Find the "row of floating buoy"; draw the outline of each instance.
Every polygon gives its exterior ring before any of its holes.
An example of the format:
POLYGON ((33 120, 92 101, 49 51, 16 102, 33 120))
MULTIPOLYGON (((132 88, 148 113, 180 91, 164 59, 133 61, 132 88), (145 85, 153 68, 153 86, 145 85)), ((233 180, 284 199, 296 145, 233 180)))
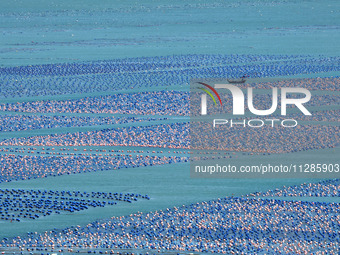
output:
POLYGON ((189 135, 189 123, 174 123, 170 124, 163 124, 139 127, 127 127, 85 132, 67 133, 43 136, 39 136, 12 138, 1 141, 0 145, 5 146, 17 146, 21 145, 30 146, 68 146, 135 146, 147 148, 155 148, 174 149, 174 153, 182 153, 181 149, 210 149, 233 151, 239 151, 259 153, 285 153, 289 152, 329 148, 335 147, 340 141, 338 136, 336 135, 339 131, 339 127, 335 125, 299 125, 294 128, 290 128, 279 126, 274 128, 269 125, 265 125, 260 128, 252 128, 247 126, 228 128, 222 127, 212 129, 212 123, 197 123, 191 124, 191 132, 189 135), (264 140, 263 135, 278 138, 264 140))
POLYGON ((253 195, 264 197, 340 197, 340 179, 330 179, 314 183, 303 183, 299 185, 295 185, 287 187, 278 188, 274 190, 270 190, 265 192, 261 192, 253 193, 253 195))
POLYGON ((274 254, 278 253, 287 254, 299 254, 325 252, 336 254, 340 240, 338 218, 340 211, 338 204, 334 203, 299 201, 287 201, 254 197, 228 197, 215 200, 205 201, 188 205, 145 213, 138 212, 129 216, 122 216, 93 222, 83 227, 75 226, 61 230, 55 230, 42 233, 29 233, 25 236, 2 240, 1 245, 9 248, 34 246, 40 249, 57 250, 61 248, 82 249, 91 253, 102 251, 131 249, 148 250, 153 253, 177 252, 214 253, 239 254, 243 252, 249 254, 274 254))
MULTIPOLYGON (((302 74, 321 73, 339 71, 338 58, 290 55, 279 57, 272 55, 203 55, 193 54, 167 57, 166 64, 156 57, 140 60, 143 62, 138 62, 134 59, 126 59, 125 64, 119 63, 115 60, 102 63, 87 62, 83 63, 66 63, 0 68, 1 88, 0 96, 7 98, 12 97, 37 96, 88 93, 127 89, 148 88, 156 88, 161 86, 186 85, 194 78, 208 77, 215 78, 237 78, 246 75, 252 78, 287 76, 302 74), (261 61, 256 63, 252 61, 261 61)), ((332 88, 339 89, 334 85, 332 88)))
MULTIPOLYGON (((112 125, 141 122, 146 122, 159 121, 169 119, 164 117, 159 118, 151 117, 128 117, 112 116, 108 117, 94 116, 89 116, 85 117, 81 116, 64 116, 56 115, 52 116, 44 115, 35 115, 9 114, 0 115, 0 121, 2 124, 0 127, 0 132, 13 132, 27 130, 45 129, 69 127, 97 126, 100 125, 112 125)), ((7 108, 8 112, 12 109, 7 108)))
MULTIPOLYGON (((34 129, 45 129, 59 127, 71 127, 101 125, 150 122, 169 120, 168 116, 194 116, 199 115, 201 98, 199 93, 191 93, 183 91, 161 91, 157 92, 138 92, 130 94, 119 94, 95 97, 55 101, 38 101, 24 102, 0 104, 0 111, 34 113, 65 113, 114 114, 130 114, 145 115, 145 117, 89 117, 88 121, 76 116, 13 115, 5 115, 1 116, 4 131, 14 131, 34 129), (148 117, 151 115, 162 115, 165 117, 148 117), (108 123, 107 118, 111 118, 108 123), (60 119, 55 120, 56 116, 60 119), (145 99, 141 99, 142 95, 145 99)), ((313 95, 310 101, 305 104, 308 107, 330 105, 337 105, 339 102, 339 95, 334 95, 332 91, 331 94, 313 95)), ((232 113, 232 96, 229 94, 224 94, 220 93, 223 103, 223 107, 215 107, 211 99, 207 103, 207 111, 211 114, 232 113)), ((272 95, 270 89, 267 94, 256 94, 253 99, 253 104, 256 109, 269 109, 272 105, 272 95)), ((288 103, 288 114, 293 114, 289 111, 294 106, 288 103)), ((279 98, 277 108, 281 109, 281 98, 279 98)), ((296 97, 296 93, 289 96, 296 97)), ((271 85, 275 88, 275 82, 271 85)), ((249 108, 246 104, 246 110, 249 108)))
POLYGON ((43 178, 91 172, 114 170, 128 168, 135 168, 147 166, 157 165, 172 164, 182 162, 188 162, 188 157, 183 155, 169 155, 165 156, 159 155, 136 155, 131 157, 126 155, 122 156, 104 156, 100 157, 95 155, 90 155, 86 156, 80 155, 54 156, 37 156, 2 154, 0 158, 0 174, 1 172, 0 183, 5 182, 43 178))
POLYGON ((150 200, 149 196, 136 193, 124 193, 102 192, 87 192, 64 190, 60 191, 44 190, 7 189, 0 189, 0 219, 3 220, 15 221, 19 222, 23 219, 37 219, 40 217, 48 216, 54 213, 59 214, 64 211, 71 212, 75 212, 97 207, 103 207, 111 205, 115 205, 119 202, 124 202, 131 203, 141 199, 150 200))

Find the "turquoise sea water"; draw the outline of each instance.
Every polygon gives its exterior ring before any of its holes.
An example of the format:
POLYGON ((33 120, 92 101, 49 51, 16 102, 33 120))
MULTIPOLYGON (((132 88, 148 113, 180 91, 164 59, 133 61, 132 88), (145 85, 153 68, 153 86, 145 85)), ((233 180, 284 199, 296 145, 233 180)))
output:
POLYGON ((0 3, 1 32, 0 37, 0 66, 27 65, 42 63, 52 63, 110 59, 141 56, 160 56, 176 54, 304 54, 318 55, 322 54, 332 56, 338 55, 340 38, 339 27, 339 4, 337 0, 317 1, 266 1, 145 1, 141 2, 129 1, 102 1, 98 4, 88 0, 75 3, 66 0, 54 1, 4 1, 0 3))

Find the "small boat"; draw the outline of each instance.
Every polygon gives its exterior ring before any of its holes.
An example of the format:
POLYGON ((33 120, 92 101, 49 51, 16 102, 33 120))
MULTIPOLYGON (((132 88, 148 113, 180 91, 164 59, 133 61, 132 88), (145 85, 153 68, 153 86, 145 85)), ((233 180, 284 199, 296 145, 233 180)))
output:
POLYGON ((246 79, 242 77, 243 78, 237 79, 228 79, 226 80, 230 83, 245 83, 246 81, 246 79))

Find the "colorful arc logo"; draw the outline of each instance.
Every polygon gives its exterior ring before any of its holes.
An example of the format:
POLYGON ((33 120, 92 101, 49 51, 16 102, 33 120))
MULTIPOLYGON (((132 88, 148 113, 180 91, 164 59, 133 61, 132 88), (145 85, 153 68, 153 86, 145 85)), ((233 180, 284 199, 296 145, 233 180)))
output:
MULTIPOLYGON (((238 87, 234 85, 230 84, 215 84, 214 88, 206 83, 200 82, 196 82, 206 87, 207 89, 201 87, 200 89, 207 93, 201 94, 201 115, 207 115, 207 94, 211 97, 217 107, 216 101, 212 93, 208 90, 209 88, 217 97, 219 100, 221 106, 223 106, 221 99, 219 95, 215 89, 226 89, 230 91, 232 95, 233 108, 233 115, 245 115, 245 96, 242 90, 238 87)), ((287 105, 294 105, 305 115, 312 115, 306 108, 303 104, 308 102, 311 98, 311 94, 309 90, 304 88, 298 88, 283 87, 281 90, 281 115, 286 115, 287 105), (291 93, 298 94, 304 94, 306 97, 296 98, 289 98, 287 95, 291 93)), ((248 108, 250 112, 256 115, 264 116, 269 115, 275 112, 278 106, 278 98, 279 96, 277 88, 272 88, 272 104, 269 109, 261 110, 255 108, 253 102, 253 88, 248 86, 247 91, 247 98, 248 108)))
MULTIPOLYGON (((217 97, 219 101, 221 106, 223 106, 221 99, 219 95, 215 89, 211 86, 207 84, 201 82, 197 82, 202 85, 203 85, 211 90, 217 97)), ((217 105, 217 103, 214 97, 209 90, 203 88, 199 88, 204 91, 211 97, 215 104, 216 107, 217 105)))

